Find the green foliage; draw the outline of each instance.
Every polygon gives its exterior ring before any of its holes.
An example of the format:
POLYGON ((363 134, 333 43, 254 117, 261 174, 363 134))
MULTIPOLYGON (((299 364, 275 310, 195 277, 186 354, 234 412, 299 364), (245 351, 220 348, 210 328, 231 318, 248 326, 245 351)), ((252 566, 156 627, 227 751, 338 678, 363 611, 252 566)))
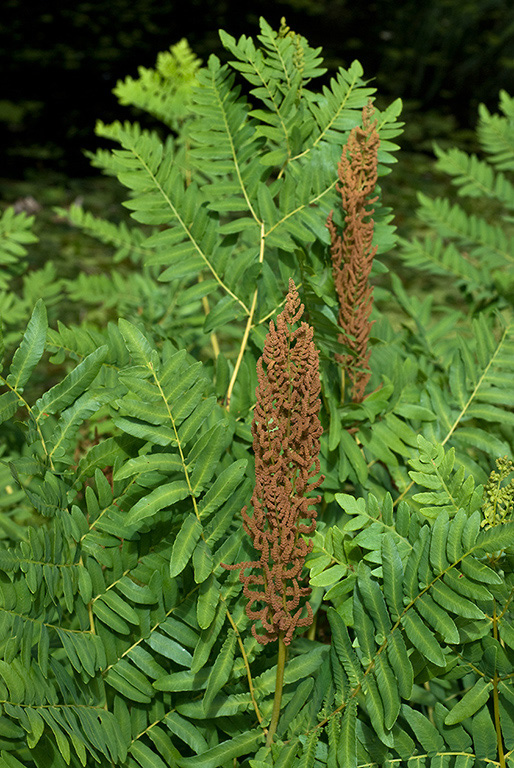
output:
POLYGON ((156 117, 172 129, 177 130, 190 112, 189 104, 192 88, 196 79, 196 75, 201 63, 190 48, 187 41, 184 39, 171 47, 169 51, 160 53, 157 58, 156 67, 153 71, 144 67, 138 67, 138 80, 128 77, 123 82, 119 81, 113 92, 121 104, 134 106, 156 117))
POLYGON ((513 304, 513 282, 514 244, 512 224, 512 211, 514 207, 514 184, 512 174, 514 170, 514 100, 504 91, 500 91, 500 108, 503 114, 491 114, 484 105, 480 105, 477 138, 485 157, 481 158, 457 148, 442 150, 436 146, 437 169, 452 176, 452 183, 457 187, 459 197, 468 199, 465 206, 445 198, 432 199, 422 194, 418 195, 420 205, 418 216, 431 232, 425 238, 402 242, 401 255, 407 265, 424 269, 436 275, 451 276, 467 296, 479 306, 497 303, 502 307, 513 304))
MULTIPOLYGON (((318 91, 312 85, 323 72, 320 52, 283 25, 277 34, 262 20, 259 40, 221 35, 232 61, 224 66, 214 55, 201 69, 184 44, 159 59, 157 69, 118 86, 119 97, 164 120, 162 132, 130 122, 98 125, 98 134, 117 143, 114 152, 99 151, 92 161, 128 189, 126 205, 135 224, 106 222, 74 206, 66 213, 71 223, 113 248, 113 264, 106 274, 61 279, 63 301, 87 310, 83 322, 49 322, 44 300, 27 310, 29 293, 11 298, 18 312, 6 341, 0 410, 4 439, 0 469, 0 764, 30 768, 106 765, 127 768, 262 768, 418 764, 435 766, 507 765, 514 749, 512 681, 514 656, 512 482, 514 337, 509 295, 490 280, 491 262, 464 277, 469 294, 480 284, 488 299, 461 310, 408 294, 397 275, 386 275, 395 232, 377 189, 374 275, 382 276, 373 311, 372 388, 361 404, 345 402, 341 370, 334 357, 341 347, 325 217, 333 209, 338 225, 337 164, 341 149, 373 93, 356 61, 318 91), (250 502, 254 480, 251 427, 257 366, 269 320, 281 311, 290 277, 296 281, 320 353, 322 392, 322 507, 307 564, 316 620, 306 636, 293 638, 285 667, 282 709, 274 741, 266 747, 277 669, 276 644, 260 645, 251 634, 238 574, 223 567, 254 557, 242 534, 240 510, 250 502), (394 328, 387 317, 392 305, 403 311, 403 325, 394 328), (173 102, 183 84, 188 94, 183 114, 173 102), (46 387, 37 386, 37 372, 44 364, 50 373, 46 387), (178 71, 177 93, 167 90, 178 71)), ((505 118, 484 117, 483 141, 492 161, 472 168, 496 167, 489 189, 508 198, 510 100, 503 96, 505 118)), ((379 175, 385 177, 394 158, 399 103, 376 114, 380 136, 379 175)), ((50 272, 42 290, 52 298, 50 272)), ((27 221, 11 218, 24 234, 27 221)))
POLYGON ((26 244, 37 242, 37 237, 30 231, 34 221, 34 216, 27 216, 26 212, 15 213, 14 208, 10 207, 5 210, 0 216, 0 263, 1 267, 0 278, 0 289, 6 288, 8 283, 6 276, 13 266, 17 265, 18 269, 22 267, 22 258, 27 254, 26 244))

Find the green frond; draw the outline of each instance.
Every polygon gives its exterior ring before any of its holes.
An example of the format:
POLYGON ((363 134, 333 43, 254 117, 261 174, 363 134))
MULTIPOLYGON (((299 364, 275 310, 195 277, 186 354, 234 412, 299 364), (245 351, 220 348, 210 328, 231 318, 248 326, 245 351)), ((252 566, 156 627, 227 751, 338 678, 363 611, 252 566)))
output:
POLYGON ((506 91, 500 90, 500 105, 503 115, 491 114, 483 103, 479 105, 479 121, 477 131, 478 137, 483 150, 489 154, 491 162, 500 170, 514 171, 514 134, 512 98, 506 91))
POLYGON ((402 258, 408 266, 428 271, 435 275, 450 275, 460 281, 464 281, 475 291, 490 282, 490 275, 481 267, 479 262, 473 262, 463 253, 459 249, 454 242, 445 243, 442 237, 427 235, 422 241, 420 238, 400 239, 402 258))
POLYGON ((421 436, 418 436, 419 458, 412 459, 409 463, 415 468, 408 474, 420 486, 434 490, 418 493, 413 496, 413 500, 423 505, 420 510, 425 516, 437 518, 444 511, 454 514, 474 500, 474 508, 477 501, 473 499, 475 490, 472 476, 465 477, 465 473, 462 465, 454 474, 455 449, 445 452, 441 445, 435 445, 421 436))
POLYGON ((0 290, 7 289, 12 277, 22 271, 24 266, 24 258, 27 253, 26 245, 38 242, 38 237, 31 231, 35 220, 34 216, 28 216, 25 212, 15 213, 14 207, 9 207, 0 213, 0 290))
POLYGON ((497 201, 509 210, 514 209, 514 187, 503 172, 497 172, 485 161, 481 160, 475 155, 470 155, 462 150, 455 148, 445 150, 435 147, 437 159, 437 168, 452 176, 452 183, 457 186, 460 195, 473 198, 483 197, 497 201))
POLYGON ((128 258, 134 263, 139 263, 143 261, 147 253, 143 245, 146 235, 141 229, 134 227, 128 227, 125 223, 115 224, 95 216, 77 205, 73 205, 66 209, 59 208, 55 209, 56 214, 67 220, 72 225, 81 229, 92 237, 114 248, 113 261, 118 262, 128 258))
POLYGON ((192 51, 186 39, 183 39, 165 51, 158 54, 155 69, 150 69, 143 67, 138 67, 138 78, 127 77, 124 81, 118 81, 113 92, 117 97, 120 104, 134 106, 156 117, 173 130, 178 130, 191 113, 190 107, 191 93, 196 81, 198 71, 201 66, 201 62, 192 51))
POLYGON ((22 393, 23 389, 35 367, 41 358, 44 351, 48 326, 46 308, 41 299, 35 306, 31 317, 20 345, 14 354, 5 383, 16 393, 22 393))

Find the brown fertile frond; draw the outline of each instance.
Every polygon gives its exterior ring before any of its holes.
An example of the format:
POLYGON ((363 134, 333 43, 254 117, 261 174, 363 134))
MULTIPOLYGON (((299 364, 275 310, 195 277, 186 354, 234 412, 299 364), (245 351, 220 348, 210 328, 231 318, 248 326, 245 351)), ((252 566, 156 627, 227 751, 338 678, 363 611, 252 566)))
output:
POLYGON ((338 234, 331 213, 327 221, 331 239, 332 270, 339 302, 339 324, 344 330, 339 340, 350 348, 353 354, 335 356, 337 360, 344 366, 352 383, 352 401, 361 402, 370 376, 368 343, 372 324, 369 320, 373 301, 373 290, 368 281, 376 249, 371 246, 374 228, 372 205, 379 197, 369 197, 374 191, 377 179, 377 154, 380 141, 376 128, 377 122, 370 122, 374 111, 370 101, 363 111, 363 127, 352 128, 338 165, 338 176, 341 183, 337 187, 342 199, 342 206, 345 212, 345 225, 342 237, 338 234))
POLYGON ((257 633, 255 623, 251 630, 261 645, 276 640, 282 632, 285 644, 290 644, 295 627, 308 627, 312 620, 312 610, 307 603, 307 616, 302 618, 303 607, 300 600, 310 593, 310 587, 300 585, 305 556, 312 550, 312 541, 306 542, 301 534, 311 534, 315 529, 316 511, 313 507, 322 498, 306 496, 323 482, 323 476, 314 479, 320 470, 319 454, 322 429, 318 416, 320 404, 319 358, 313 340, 313 329, 303 321, 295 331, 292 326, 300 320, 303 311, 294 282, 290 280, 285 308, 274 325, 271 321, 262 356, 257 363, 258 383, 252 428, 256 482, 251 502, 254 510, 253 517, 242 509, 243 527, 252 539, 254 547, 260 554, 260 559, 224 567, 241 570, 239 577, 244 586, 244 594, 249 600, 246 611, 249 618, 261 622, 266 634, 257 633), (245 575, 247 568, 257 572, 245 575))

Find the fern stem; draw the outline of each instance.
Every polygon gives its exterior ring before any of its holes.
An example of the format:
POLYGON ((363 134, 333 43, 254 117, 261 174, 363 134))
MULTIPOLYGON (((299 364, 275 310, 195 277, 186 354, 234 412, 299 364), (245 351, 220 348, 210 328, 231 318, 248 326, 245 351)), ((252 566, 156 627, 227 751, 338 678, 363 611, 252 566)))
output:
POLYGON ((221 598, 225 605, 226 612, 230 623, 234 631, 240 648, 247 675, 249 686, 249 690, 253 705, 259 724, 262 722, 262 717, 256 700, 251 672, 248 660, 242 639, 236 624, 227 606, 225 598, 221 594, 221 598))
POLYGON ((182 445, 180 441, 176 424, 168 402, 165 395, 160 381, 155 372, 154 366, 151 364, 148 366, 151 373, 168 412, 168 416, 174 432, 176 441, 182 464, 185 478, 193 505, 194 512, 198 520, 200 520, 200 515, 198 509, 198 505, 194 494, 182 445))
MULTIPOLYGON (((234 369, 227 392, 226 399, 226 409, 229 410, 232 393, 242 361, 248 340, 249 334, 252 326, 258 294, 258 289, 256 288, 254 292, 248 318, 241 345, 234 369)), ((264 227, 264 222, 261 223, 261 235, 260 244, 259 263, 263 263, 264 255, 265 238, 264 227)))
POLYGON ((272 716, 267 736, 266 743, 267 747, 271 746, 277 727, 279 719, 282 698, 286 653, 286 647, 284 641, 284 633, 280 632, 278 640, 278 654, 276 680, 275 692, 273 706, 272 716))
MULTIPOLYGON (((210 336, 215 359, 217 359, 220 353, 220 349, 216 333, 214 331, 210 336)), ((210 311, 210 305, 207 296, 202 296, 202 304, 206 317, 210 311)), ((201 272, 200 272, 198 276, 198 282, 202 282, 203 278, 201 272)))
POLYGON ((313 641, 316 639, 317 622, 319 610, 315 612, 313 617, 313 621, 307 632, 306 636, 308 640, 313 641))

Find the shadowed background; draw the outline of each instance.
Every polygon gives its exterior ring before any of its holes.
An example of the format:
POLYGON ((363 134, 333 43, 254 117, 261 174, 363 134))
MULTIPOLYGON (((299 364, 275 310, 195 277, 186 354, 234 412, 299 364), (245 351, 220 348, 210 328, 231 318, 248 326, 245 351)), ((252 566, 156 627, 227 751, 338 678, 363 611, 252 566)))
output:
POLYGON ((260 14, 276 29, 283 15, 291 28, 307 37, 311 44, 323 47, 329 71, 359 58, 366 76, 373 78, 381 98, 388 102, 401 95, 407 112, 417 116, 409 123, 403 146, 429 151, 432 138, 451 134, 454 140, 459 130, 474 127, 478 102, 495 110, 500 87, 514 93, 514 8, 511 0, 405 0, 377 0, 357 4, 346 0, 286 0, 243 4, 234 0, 190 0, 186 3, 148 0, 82 0, 73 3, 3 0, 0 21, 0 69, 2 76, 0 115, 1 176, 18 180, 35 171, 58 171, 74 178, 92 173, 80 150, 99 147, 93 131, 96 118, 106 121, 136 117, 118 105, 111 92, 118 79, 137 74, 137 66, 154 67, 157 53, 184 37, 204 62, 212 51, 226 59, 218 37, 219 27, 234 35, 257 35, 260 14))

